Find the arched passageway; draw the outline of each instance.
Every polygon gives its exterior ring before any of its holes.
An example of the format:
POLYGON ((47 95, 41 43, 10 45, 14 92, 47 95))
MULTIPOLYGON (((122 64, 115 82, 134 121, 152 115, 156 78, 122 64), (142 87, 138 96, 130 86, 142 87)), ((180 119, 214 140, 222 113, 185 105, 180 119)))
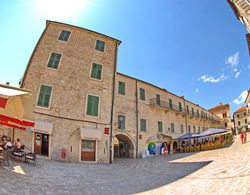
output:
POLYGON ((133 158, 134 156, 134 150, 135 150, 133 142, 130 137, 124 134, 118 134, 115 136, 114 145, 114 157, 117 158, 133 158))

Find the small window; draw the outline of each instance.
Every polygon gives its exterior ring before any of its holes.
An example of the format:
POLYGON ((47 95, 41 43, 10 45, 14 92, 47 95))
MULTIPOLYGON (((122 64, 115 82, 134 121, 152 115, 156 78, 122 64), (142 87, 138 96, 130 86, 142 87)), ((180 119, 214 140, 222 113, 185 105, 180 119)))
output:
POLYGON ((120 129, 124 130, 125 128, 125 116, 121 115, 118 115, 118 129, 120 129))
POLYGON ((91 78, 101 80, 102 74, 102 65, 94 63, 92 64, 91 77, 91 78))
POLYGON ((125 95, 125 83, 120 81, 119 82, 119 94, 124 95, 125 95))
POLYGON ((193 126, 193 132, 196 133, 196 128, 197 127, 193 126))
POLYGON ((189 108, 190 107, 186 106, 187 112, 189 115, 189 108))
POLYGON ((172 99, 169 99, 169 108, 172 109, 173 108, 172 99))
POLYGON ((189 124, 188 127, 188 133, 191 133, 191 128, 189 124))
POLYGON ((199 110, 197 110, 197 116, 199 116, 199 110))
POLYGON ((238 126, 240 126, 240 121, 238 121, 238 126))
POLYGON ((201 132, 200 130, 201 130, 199 126, 198 129, 198 133, 202 133, 201 132))
POLYGON ((239 114, 237 114, 237 118, 239 118, 239 114))
POLYGON ((245 124, 247 124, 247 119, 245 119, 245 124))
POLYGON ((100 40, 97 40, 96 43, 95 49, 99 51, 100 51, 104 52, 105 44, 105 42, 100 40))
POLYGON ((64 41, 68 41, 69 37, 71 33, 71 32, 66 30, 62 30, 58 39, 64 41))
POLYGON ((57 53, 53 52, 52 52, 50 56, 50 57, 47 67, 55 69, 57 69, 59 65, 62 54, 57 53))
POLYGON ((160 95, 158 94, 156 94, 156 101, 157 105, 160 105, 161 104, 160 95))
POLYGON ((171 133, 174 133, 175 129, 174 131, 174 123, 171 123, 170 125, 171 129, 171 133))
POLYGON ((225 127, 227 127, 227 122, 225 122, 225 127))
POLYGON ((192 115, 194 115, 194 109, 192 107, 192 115))
POLYGON ((244 113, 244 116, 246 116, 246 113, 244 113))
POLYGON ((40 87, 39 95, 37 103, 37 106, 48 108, 49 108, 50 104, 49 106, 51 97, 52 90, 52 86, 42 85, 40 87))
POLYGON ((181 128, 181 133, 184 133, 184 127, 182 123, 181 128))
POLYGON ((146 131, 146 120, 144 119, 140 119, 140 130, 142 131, 146 131))
POLYGON ((180 101, 179 103, 179 111, 183 112, 182 111, 182 105, 180 101))
POLYGON ((162 132, 163 130, 163 128, 162 121, 158 121, 158 132, 162 132))
POLYGON ((145 89, 141 88, 140 89, 140 100, 145 100, 145 89))
POLYGON ((87 104, 87 106, 86 115, 93 116, 94 116, 98 117, 99 105, 99 97, 97 96, 92 95, 88 95, 87 104))

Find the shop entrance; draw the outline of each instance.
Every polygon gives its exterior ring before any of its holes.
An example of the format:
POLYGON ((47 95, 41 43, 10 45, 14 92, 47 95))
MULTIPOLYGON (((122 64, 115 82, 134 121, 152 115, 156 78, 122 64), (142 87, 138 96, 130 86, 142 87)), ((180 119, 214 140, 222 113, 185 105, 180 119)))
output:
POLYGON ((114 157, 117 158, 133 158, 134 156, 134 146, 132 140, 127 135, 121 134, 119 134, 115 136, 114 151, 114 157))
POLYGON ((96 141, 94 140, 84 140, 84 138, 81 142, 81 160, 84 161, 95 161, 96 157, 95 159, 96 151, 96 141))
POLYGON ((44 134, 35 132, 34 135, 35 136, 34 139, 34 151, 35 153, 40 155, 49 156, 49 136, 48 134, 44 134))

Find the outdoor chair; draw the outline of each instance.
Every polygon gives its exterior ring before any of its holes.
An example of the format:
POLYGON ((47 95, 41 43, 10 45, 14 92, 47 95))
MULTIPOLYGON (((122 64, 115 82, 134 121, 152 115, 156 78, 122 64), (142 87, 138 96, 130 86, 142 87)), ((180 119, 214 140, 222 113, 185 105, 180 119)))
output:
POLYGON ((21 149, 15 148, 14 148, 12 152, 13 158, 16 159, 16 158, 20 160, 22 160, 23 156, 24 158, 24 153, 21 149))
POLYGON ((35 166, 37 161, 36 154, 31 152, 29 154, 28 152, 25 156, 25 162, 33 161, 33 163, 35 166))

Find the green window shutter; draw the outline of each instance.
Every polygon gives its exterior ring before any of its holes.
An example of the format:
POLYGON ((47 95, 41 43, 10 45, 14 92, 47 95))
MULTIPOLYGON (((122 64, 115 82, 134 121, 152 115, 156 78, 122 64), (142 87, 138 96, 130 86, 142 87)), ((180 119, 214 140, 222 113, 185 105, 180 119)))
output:
POLYGON ((119 82, 119 94, 125 95, 125 83, 120 81, 119 82))
POLYGON ((156 94, 156 101, 157 105, 160 105, 161 101, 160 99, 160 95, 158 94, 156 94))
POLYGON ((140 130, 142 131, 146 131, 146 120, 144 119, 140 119, 140 130))
POLYGON ((125 116, 121 115, 118 115, 118 129, 120 129, 124 130, 125 128, 125 116))
POLYGON ((173 108, 172 99, 169 99, 169 108, 173 109, 171 108, 173 108))
POLYGON ((158 132, 162 132, 163 130, 163 128, 162 121, 158 121, 158 132))
POLYGON ((102 65, 94 63, 92 65, 91 78, 92 78, 96 79, 101 80, 102 72, 102 65))
POLYGON ((53 52, 52 52, 48 63, 48 67, 52 68, 57 69, 61 58, 62 54, 57 53, 53 52))
POLYGON ((38 106, 44 107, 48 108, 49 106, 50 99, 52 90, 52 87, 51 86, 41 85, 40 89, 39 94, 37 105, 38 106))
POLYGON ((100 40, 97 40, 96 43, 96 47, 95 48, 96 50, 104 52, 105 44, 105 42, 100 40))
POLYGON ((98 116, 99 102, 99 98, 98 96, 88 95, 87 110, 86 114, 92 116, 98 116))
POLYGON ((140 88, 140 100, 145 100, 145 89, 140 88))
POLYGON ((68 41, 69 37, 71 32, 66 30, 62 30, 60 36, 59 35, 59 40, 66 41, 68 41))

